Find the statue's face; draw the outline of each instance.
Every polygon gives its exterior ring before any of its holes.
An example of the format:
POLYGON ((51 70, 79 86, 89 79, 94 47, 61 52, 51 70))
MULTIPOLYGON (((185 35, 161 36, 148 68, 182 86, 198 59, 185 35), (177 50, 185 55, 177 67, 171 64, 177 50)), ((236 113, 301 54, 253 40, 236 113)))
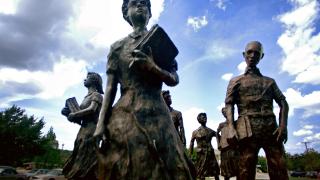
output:
POLYGON ((128 4, 128 14, 127 14, 132 24, 136 24, 137 22, 140 24, 142 23, 147 24, 148 21, 150 17, 150 13, 147 6, 147 1, 145 0, 130 0, 128 4))
POLYGON ((254 42, 249 44, 248 44, 244 53, 243 54, 244 57, 246 62, 247 66, 251 67, 255 67, 259 62, 261 58, 262 60, 263 55, 262 48, 260 44, 254 42))
POLYGON ((85 80, 84 78, 84 86, 86 87, 90 87, 92 84, 92 75, 90 75, 88 74, 86 78, 85 80))
POLYGON ((166 94, 164 94, 163 97, 166 103, 166 104, 170 106, 172 103, 171 95, 168 93, 166 94))
POLYGON ((198 119, 198 122, 201 124, 206 124, 207 122, 207 116, 205 114, 201 114, 198 119))

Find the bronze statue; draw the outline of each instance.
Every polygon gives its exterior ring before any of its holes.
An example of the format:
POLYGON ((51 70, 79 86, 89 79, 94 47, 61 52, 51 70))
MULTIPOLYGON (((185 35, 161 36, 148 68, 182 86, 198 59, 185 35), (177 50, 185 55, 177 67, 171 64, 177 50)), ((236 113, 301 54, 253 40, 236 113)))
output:
POLYGON ((68 120, 72 122, 78 123, 81 127, 79 131, 76 139, 74 143, 74 148, 71 156, 67 160, 63 169, 63 173, 67 179, 82 180, 88 179, 93 180, 98 178, 98 162, 96 152, 94 147, 95 145, 95 141, 93 137, 93 134, 95 130, 103 98, 101 94, 103 94, 102 85, 102 80, 99 74, 93 72, 89 72, 86 79, 84 81, 84 86, 88 88, 88 94, 84 98, 80 106, 75 102, 71 106, 67 99, 66 106, 63 108, 62 113, 63 115, 67 116, 68 120), (72 112, 75 105, 79 110, 72 112))
POLYGON ((122 11, 124 19, 133 27, 133 32, 126 37, 116 42, 112 45, 108 56, 107 71, 107 79, 106 92, 103 101, 95 134, 96 140, 102 139, 103 141, 100 151, 99 160, 101 165, 98 179, 186 179, 184 180, 193 179, 192 170, 192 164, 184 152, 184 148, 180 140, 170 116, 170 113, 161 95, 161 91, 163 82, 170 86, 174 86, 178 84, 177 65, 173 58, 172 63, 169 70, 165 70, 159 67, 154 61, 151 48, 147 53, 135 48, 148 32, 146 26, 151 16, 150 5, 150 0, 123 0, 122 11), (118 83, 120 84, 121 94, 120 98, 113 107, 118 83))
MULTIPOLYGON (((218 149, 219 149, 221 153, 220 154, 221 159, 220 163, 221 175, 224 176, 224 179, 227 180, 236 175, 238 180, 239 176, 238 178, 238 172, 239 166, 238 168, 239 159, 239 155, 238 148, 236 145, 228 143, 227 134, 228 136, 228 125, 226 121, 221 123, 220 123, 217 130, 217 135, 218 149)), ((222 113, 225 118, 226 118, 226 107, 222 108, 222 113)))
POLYGON ((244 74, 230 80, 228 87, 225 101, 228 126, 231 130, 229 132, 229 139, 236 135, 237 135, 239 142, 240 161, 239 162, 239 180, 254 180, 259 149, 263 148, 266 154, 269 174, 271 180, 284 180, 288 179, 288 175, 284 157, 284 148, 283 143, 287 142, 287 120, 289 107, 284 96, 278 87, 274 79, 262 75, 256 66, 263 57, 264 56, 262 44, 256 41, 248 43, 243 54, 247 67, 244 74), (279 125, 277 125, 276 118, 273 112, 273 99, 280 106, 279 121, 279 125), (234 105, 237 105, 238 113, 238 119, 235 128, 234 125, 234 105))
POLYGON ((212 137, 216 136, 216 132, 210 128, 206 127, 207 119, 206 113, 199 113, 197 117, 198 122, 202 125, 198 129, 194 131, 193 131, 190 144, 190 157, 193 152, 194 143, 195 139, 197 143, 196 153, 197 151, 197 157, 195 165, 196 168, 197 178, 204 179, 206 178, 204 177, 214 176, 216 180, 219 180, 219 176, 220 172, 219 166, 215 156, 214 149, 211 143, 212 137))
POLYGON ((183 122, 182 114, 181 112, 176 110, 171 107, 172 101, 170 93, 171 92, 167 90, 163 90, 165 91, 162 91, 162 95, 169 109, 172 119, 173 122, 175 126, 176 130, 178 133, 181 141, 186 148, 186 141, 184 129, 183 122))

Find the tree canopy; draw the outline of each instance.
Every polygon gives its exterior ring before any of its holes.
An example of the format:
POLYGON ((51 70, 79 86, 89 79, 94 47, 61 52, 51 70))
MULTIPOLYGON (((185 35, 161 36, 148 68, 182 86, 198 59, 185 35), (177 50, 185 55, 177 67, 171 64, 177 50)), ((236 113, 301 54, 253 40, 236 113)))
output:
POLYGON ((38 119, 33 116, 28 116, 24 110, 14 105, 10 108, 6 109, 0 113, 0 155, 0 164, 7 165, 18 166, 23 164, 21 163, 37 160, 41 160, 47 163, 53 161, 52 163, 59 163, 59 157, 58 148, 58 143, 56 140, 56 136, 54 132, 52 126, 46 135, 42 135, 41 131, 44 127, 45 123, 43 118, 38 119))

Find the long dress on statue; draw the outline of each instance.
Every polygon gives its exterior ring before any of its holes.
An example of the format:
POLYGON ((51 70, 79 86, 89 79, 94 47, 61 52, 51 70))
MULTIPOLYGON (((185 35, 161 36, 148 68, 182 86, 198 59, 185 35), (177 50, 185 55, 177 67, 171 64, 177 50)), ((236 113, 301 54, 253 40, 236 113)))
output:
POLYGON ((95 101, 98 105, 97 111, 84 117, 79 118, 81 123, 81 127, 77 135, 77 137, 74 143, 74 148, 72 154, 68 159, 65 164, 63 169, 63 173, 67 179, 95 179, 98 177, 97 172, 98 168, 98 164, 96 152, 94 146, 95 146, 95 142, 93 138, 93 134, 95 130, 102 102, 102 96, 97 92, 93 92, 86 95, 80 106, 80 109, 85 109, 89 107, 92 101, 95 101))
POLYGON ((215 156, 214 149, 212 146, 211 141, 213 136, 216 136, 216 132, 208 127, 200 126, 197 130, 193 131, 192 135, 192 139, 195 138, 197 142, 197 147, 196 149, 197 153, 197 157, 195 165, 197 173, 197 177, 201 179, 203 179, 206 177, 218 175, 220 174, 220 171, 218 163, 215 156))
MULTIPOLYGON (((162 81, 156 76, 128 68, 132 57, 132 52, 134 48, 140 40, 142 35, 136 34, 130 34, 127 37, 117 42, 112 45, 108 57, 107 74, 113 73, 116 80, 121 86, 121 96, 117 103, 113 106, 111 115, 108 119, 106 129, 108 142, 103 153, 102 162, 104 179, 129 179, 133 180, 138 179, 179 179, 184 180, 193 179, 189 169, 193 167, 184 151, 184 148, 181 142, 171 119, 169 110, 161 95, 162 81)), ((175 60, 172 65, 171 73, 178 69, 175 60)))

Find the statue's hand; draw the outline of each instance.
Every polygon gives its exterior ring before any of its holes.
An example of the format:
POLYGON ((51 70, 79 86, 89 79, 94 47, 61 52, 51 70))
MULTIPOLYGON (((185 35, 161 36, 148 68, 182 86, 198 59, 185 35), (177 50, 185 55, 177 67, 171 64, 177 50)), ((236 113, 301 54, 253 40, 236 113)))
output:
POLYGON ((287 128, 285 127, 281 127, 281 126, 277 128, 273 133, 273 135, 276 135, 277 136, 276 140, 279 141, 279 140, 283 142, 284 143, 286 143, 288 138, 287 132, 287 128))
POLYGON ((68 117, 67 117, 69 121, 74 122, 75 120, 75 116, 76 118, 75 113, 69 113, 68 117))
POLYGON ((99 124, 96 128, 96 129, 93 135, 94 137, 101 140, 103 138, 104 130, 104 126, 100 125, 99 124))
POLYGON ((238 137, 237 132, 233 124, 229 124, 231 125, 228 125, 228 129, 227 140, 228 144, 230 144, 232 146, 236 145, 238 142, 238 137))
POLYGON ((105 131, 104 126, 99 125, 98 127, 97 125, 95 132, 94 131, 93 137, 95 140, 95 147, 98 151, 103 153, 102 150, 103 145, 105 144, 107 139, 105 135, 105 131))
POLYGON ((67 117, 68 117, 68 116, 70 113, 70 109, 68 107, 64 107, 61 111, 61 114, 67 117))
POLYGON ((154 62, 151 49, 149 49, 149 53, 147 54, 143 52, 140 50, 134 50, 133 53, 133 60, 130 62, 129 67, 130 68, 136 68, 136 67, 143 70, 150 71, 156 66, 157 66, 154 62))

